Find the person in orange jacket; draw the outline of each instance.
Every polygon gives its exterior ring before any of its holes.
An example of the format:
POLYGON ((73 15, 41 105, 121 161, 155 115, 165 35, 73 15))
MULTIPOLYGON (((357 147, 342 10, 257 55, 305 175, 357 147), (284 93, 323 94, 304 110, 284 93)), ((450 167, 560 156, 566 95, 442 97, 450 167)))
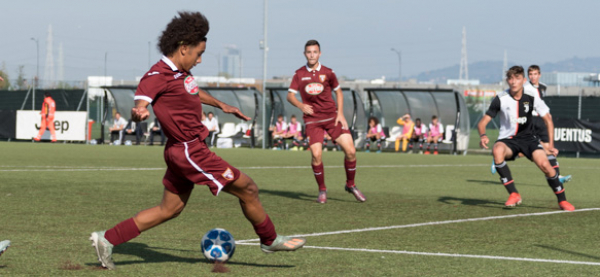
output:
POLYGON ((39 142, 47 127, 50 131, 51 135, 51 142, 57 142, 56 135, 54 124, 54 118, 56 107, 55 101, 52 98, 49 92, 45 92, 44 96, 45 96, 41 111, 42 118, 41 119, 41 123, 38 135, 33 139, 39 142))
POLYGON ((399 150, 400 142, 402 142, 402 151, 405 152, 407 148, 408 143, 412 137, 413 131, 414 133, 414 123, 411 118, 410 114, 406 114, 397 120, 398 125, 403 125, 403 129, 402 134, 397 137, 395 143, 395 151, 398 152, 399 150))

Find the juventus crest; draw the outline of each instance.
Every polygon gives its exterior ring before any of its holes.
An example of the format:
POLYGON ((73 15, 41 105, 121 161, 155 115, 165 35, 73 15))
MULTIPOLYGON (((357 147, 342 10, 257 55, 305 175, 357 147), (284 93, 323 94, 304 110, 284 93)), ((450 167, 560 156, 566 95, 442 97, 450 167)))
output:
POLYGON ((525 113, 528 113, 530 108, 530 106, 529 102, 523 102, 525 113))

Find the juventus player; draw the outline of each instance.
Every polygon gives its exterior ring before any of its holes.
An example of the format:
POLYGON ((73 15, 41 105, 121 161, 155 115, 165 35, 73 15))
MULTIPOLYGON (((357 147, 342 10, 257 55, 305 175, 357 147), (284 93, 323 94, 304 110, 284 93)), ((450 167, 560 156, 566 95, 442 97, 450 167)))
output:
MULTIPOLYGON (((529 82, 526 82, 524 89, 524 93, 530 95, 539 97, 542 101, 546 94, 546 88, 545 84, 539 82, 541 75, 540 67, 536 65, 531 65, 528 69, 528 74, 529 82)), ((535 133, 539 138, 542 144, 545 148, 549 147, 548 139, 549 139, 546 126, 543 120, 534 108, 533 114, 533 128, 535 133)), ((549 155, 548 159, 550 163, 555 169, 559 175, 559 180, 563 183, 570 181, 572 177, 571 175, 563 176, 560 175, 559 164, 555 155, 549 155)))
POLYGON ((500 131, 498 139, 493 146, 492 151, 496 168, 506 189, 509 193, 509 197, 505 204, 508 208, 521 204, 522 200, 516 188, 506 161, 513 160, 521 153, 536 164, 545 175, 548 183, 557 197, 560 209, 570 211, 576 210, 566 199, 565 190, 558 178, 558 174, 548 160, 547 155, 556 155, 558 151, 554 148, 553 143, 554 126, 548 108, 543 101, 537 97, 525 94, 523 86, 525 81, 523 66, 512 66, 506 74, 509 90, 498 95, 494 98, 486 114, 477 125, 480 136, 480 143, 483 148, 488 148, 489 139, 485 133, 486 126, 495 116, 500 115, 500 131), (548 141, 549 147, 544 150, 533 130, 532 113, 535 108, 546 124, 549 137, 548 141))

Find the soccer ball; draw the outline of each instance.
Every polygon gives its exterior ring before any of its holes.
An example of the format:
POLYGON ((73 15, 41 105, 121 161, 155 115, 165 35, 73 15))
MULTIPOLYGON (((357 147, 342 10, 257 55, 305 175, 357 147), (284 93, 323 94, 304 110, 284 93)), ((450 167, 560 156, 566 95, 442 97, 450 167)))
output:
POLYGON ((224 229, 218 228, 214 228, 206 233, 203 237, 201 243, 201 248, 203 253, 205 257, 211 261, 225 262, 230 259, 233 255, 235 251, 235 241, 231 233, 224 229))

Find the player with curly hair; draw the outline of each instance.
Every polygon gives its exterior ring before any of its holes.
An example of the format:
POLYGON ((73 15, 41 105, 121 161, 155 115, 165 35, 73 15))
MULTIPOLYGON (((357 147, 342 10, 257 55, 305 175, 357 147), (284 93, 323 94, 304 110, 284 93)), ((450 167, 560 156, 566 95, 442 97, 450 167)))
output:
POLYGON ((161 203, 154 207, 144 210, 106 231, 93 232, 90 238, 103 267, 110 269, 116 268, 112 259, 113 247, 133 239, 145 231, 178 216, 184 210, 195 184, 206 185, 215 196, 224 191, 238 197, 244 215, 252 225, 261 242, 261 250, 267 253, 278 251, 292 251, 302 247, 306 239, 278 235, 272 222, 264 210, 258 196, 258 187, 252 179, 210 151, 204 140, 208 134, 208 129, 201 123, 202 113, 202 104, 211 105, 244 120, 250 119, 237 108, 221 102, 199 88, 190 72, 193 67, 201 62, 206 46, 206 36, 209 30, 208 20, 200 12, 179 12, 179 16, 172 19, 159 39, 159 47, 164 56, 142 78, 135 94, 135 106, 132 110, 132 120, 139 121, 147 119, 150 115, 147 106, 151 104, 161 126, 168 139, 164 155, 167 169, 162 181, 165 188, 161 203))

